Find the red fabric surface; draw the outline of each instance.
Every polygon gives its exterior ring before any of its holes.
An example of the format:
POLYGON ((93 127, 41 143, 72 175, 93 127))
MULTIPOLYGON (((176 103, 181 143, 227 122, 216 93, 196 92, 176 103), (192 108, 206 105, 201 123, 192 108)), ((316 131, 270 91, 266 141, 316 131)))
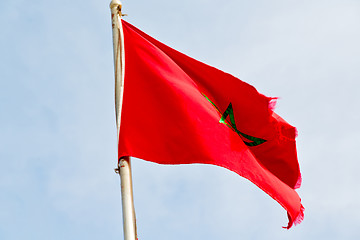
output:
POLYGON ((300 198, 294 188, 299 187, 301 178, 297 158, 295 138, 297 130, 272 111, 270 107, 272 99, 258 93, 255 88, 233 76, 189 57, 163 44, 142 32, 125 21, 122 21, 124 34, 125 54, 125 69, 124 90, 118 153, 119 157, 130 156, 161 164, 185 164, 196 163, 211 164, 223 167, 235 172, 251 181, 282 205, 288 213, 289 219, 288 228, 302 220, 303 216, 303 209, 300 198), (239 135, 232 128, 218 121, 231 102, 237 129, 243 133, 267 141, 256 146, 247 146, 239 135))

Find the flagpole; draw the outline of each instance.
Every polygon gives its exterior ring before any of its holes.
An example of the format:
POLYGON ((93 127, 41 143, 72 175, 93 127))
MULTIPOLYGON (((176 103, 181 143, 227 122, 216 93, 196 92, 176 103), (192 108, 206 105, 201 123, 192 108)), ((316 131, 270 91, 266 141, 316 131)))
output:
MULTIPOLYGON (((115 82, 115 106, 116 114, 117 136, 119 138, 120 127, 124 79, 124 65, 125 61, 123 32, 122 28, 121 19, 123 15, 121 11, 122 5, 119 0, 112 0, 110 4, 112 23, 113 40, 114 60, 115 82)), ((130 157, 122 157, 118 163, 118 168, 114 170, 120 175, 123 219, 124 240, 135 240, 137 239, 135 214, 133 198, 131 166, 130 157)))

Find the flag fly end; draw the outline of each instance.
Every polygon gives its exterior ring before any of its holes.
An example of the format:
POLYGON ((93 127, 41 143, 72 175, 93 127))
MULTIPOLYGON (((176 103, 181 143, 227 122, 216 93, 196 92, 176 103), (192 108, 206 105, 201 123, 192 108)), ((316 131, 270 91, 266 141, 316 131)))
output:
POLYGON ((304 213, 305 209, 301 203, 300 210, 300 211, 296 218, 293 220, 289 214, 288 212, 288 216, 289 222, 287 227, 282 227, 285 229, 290 229, 294 224, 295 226, 301 223, 304 219, 304 213))

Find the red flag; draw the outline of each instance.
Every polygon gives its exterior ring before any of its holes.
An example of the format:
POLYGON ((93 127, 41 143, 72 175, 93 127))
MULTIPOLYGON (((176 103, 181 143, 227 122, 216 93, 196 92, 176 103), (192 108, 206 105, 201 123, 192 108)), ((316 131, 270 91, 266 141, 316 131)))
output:
POLYGON ((223 167, 235 172, 251 181, 282 205, 288 213, 289 221, 288 228, 303 219, 303 209, 300 198, 294 189, 300 185, 300 174, 295 144, 296 129, 274 113, 271 107, 272 99, 258 93, 255 88, 233 76, 189 57, 163 44, 126 22, 122 21, 124 34, 125 64, 124 90, 118 151, 119 157, 130 156, 161 164, 185 164, 196 163, 211 164, 223 167))

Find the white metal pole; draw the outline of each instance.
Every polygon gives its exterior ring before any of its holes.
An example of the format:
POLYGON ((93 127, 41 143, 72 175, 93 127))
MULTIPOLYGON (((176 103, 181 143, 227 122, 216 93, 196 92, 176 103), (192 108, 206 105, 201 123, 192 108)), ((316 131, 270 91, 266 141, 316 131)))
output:
MULTIPOLYGON (((125 55, 124 54, 124 43, 121 19, 122 15, 121 11, 122 3, 118 0, 112 0, 110 4, 112 19, 113 44, 114 56, 115 85, 115 105, 116 113, 117 135, 119 137, 121 118, 122 100, 123 96, 125 55)), ((133 197, 132 183, 131 168, 130 157, 125 157, 119 160, 117 172, 120 174, 123 220, 124 240, 137 240, 136 225, 133 197)))

